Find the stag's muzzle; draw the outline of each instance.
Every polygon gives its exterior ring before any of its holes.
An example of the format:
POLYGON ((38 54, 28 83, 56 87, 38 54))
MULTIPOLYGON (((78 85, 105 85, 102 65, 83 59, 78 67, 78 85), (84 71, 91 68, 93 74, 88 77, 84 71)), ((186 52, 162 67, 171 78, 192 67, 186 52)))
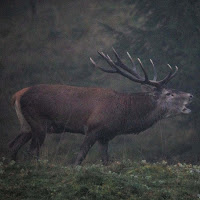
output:
POLYGON ((182 109, 182 113, 187 114, 191 113, 191 109, 188 108, 188 107, 192 101, 193 97, 193 95, 189 93, 188 95, 188 99, 184 104, 183 108, 182 109))

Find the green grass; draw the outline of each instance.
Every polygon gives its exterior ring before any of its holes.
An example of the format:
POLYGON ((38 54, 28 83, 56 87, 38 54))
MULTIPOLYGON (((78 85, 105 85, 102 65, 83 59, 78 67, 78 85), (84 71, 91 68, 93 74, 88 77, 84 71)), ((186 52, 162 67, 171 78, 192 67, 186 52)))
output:
POLYGON ((13 161, 9 162, 3 158, 0 164, 0 198, 5 200, 10 199, 20 200, 31 199, 50 199, 57 200, 68 199, 72 200, 77 199, 107 199, 111 200, 122 199, 152 199, 172 199, 176 200, 181 199, 198 199, 200 195, 200 166, 195 166, 177 163, 177 165, 168 165, 166 162, 149 164, 145 161, 139 162, 135 162, 127 161, 123 163, 119 162, 114 162, 108 166, 96 165, 87 165, 74 167, 70 166, 62 166, 58 164, 48 162, 47 160, 35 161, 27 163, 16 163, 13 161))

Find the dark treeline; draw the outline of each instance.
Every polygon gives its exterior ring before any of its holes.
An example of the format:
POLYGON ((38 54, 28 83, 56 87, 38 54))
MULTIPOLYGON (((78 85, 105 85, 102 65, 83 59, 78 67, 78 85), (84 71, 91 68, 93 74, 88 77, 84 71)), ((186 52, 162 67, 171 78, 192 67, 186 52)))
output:
MULTIPOLYGON (((116 138, 112 141, 109 152, 114 159, 137 159, 158 160, 165 159, 175 162, 182 161, 195 163, 200 162, 200 127, 198 123, 200 119, 200 103, 199 98, 200 72, 199 67, 200 53, 200 2, 193 0, 177 0, 155 1, 141 0, 107 1, 87 0, 83 1, 69 0, 51 0, 47 1, 41 0, 36 2, 23 0, 7 1, 1 0, 0 13, 0 119, 1 140, 0 138, 0 155, 8 155, 7 142, 19 132, 19 124, 14 110, 10 104, 11 95, 21 88, 40 83, 65 84, 80 86, 94 86, 110 88, 120 91, 140 91, 139 85, 117 75, 106 74, 93 68, 89 60, 89 56, 100 62, 96 50, 102 50, 111 54, 111 46, 115 47, 123 59, 128 63, 126 55, 127 50, 135 58, 140 57, 149 73, 151 73, 149 58, 153 60, 158 69, 158 74, 161 79, 168 69, 166 64, 177 65, 179 69, 178 76, 168 85, 173 88, 192 93, 195 97, 192 107, 192 114, 162 121, 152 128, 138 135, 122 136, 116 138), (33 3, 35 7, 33 12, 33 3)), ((83 136, 66 134, 48 136, 43 151, 43 157, 64 160, 71 163, 75 158, 83 136)), ((88 157, 87 161, 95 160, 97 150, 95 146, 88 157)), ((26 154, 22 152, 22 157, 26 154)))

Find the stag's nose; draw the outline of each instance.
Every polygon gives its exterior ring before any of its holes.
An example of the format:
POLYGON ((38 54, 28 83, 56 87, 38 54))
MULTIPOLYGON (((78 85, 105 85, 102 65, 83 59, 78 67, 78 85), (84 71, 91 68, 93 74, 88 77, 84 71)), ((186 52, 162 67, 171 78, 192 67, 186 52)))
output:
POLYGON ((191 100, 193 97, 193 95, 191 94, 189 94, 191 96, 189 96, 191 100))
POLYGON ((193 96, 193 95, 189 93, 189 102, 192 102, 193 96))

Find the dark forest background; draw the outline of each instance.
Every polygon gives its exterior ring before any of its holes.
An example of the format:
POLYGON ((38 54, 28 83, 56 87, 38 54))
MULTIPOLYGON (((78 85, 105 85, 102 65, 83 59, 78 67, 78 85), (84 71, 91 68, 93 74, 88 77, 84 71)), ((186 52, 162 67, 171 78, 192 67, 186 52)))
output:
MULTIPOLYGON (((19 133, 19 124, 15 112, 10 103, 11 96, 17 91, 25 87, 40 83, 65 84, 87 87, 91 86, 109 88, 125 92, 140 91, 139 85, 117 75, 106 74, 94 68, 89 61, 90 56, 96 61, 101 61, 96 50, 102 50, 112 55, 111 47, 115 47, 125 62, 129 62, 126 55, 127 50, 135 58, 139 57, 143 62, 148 71, 150 67, 149 58, 153 59, 158 71, 160 79, 166 74, 168 69, 166 64, 169 63, 173 66, 177 65, 179 69, 177 77, 170 82, 169 87, 192 93, 195 97, 192 106, 193 114, 163 120, 150 129, 138 135, 117 136, 111 143, 109 149, 110 155, 114 160, 139 159, 145 159, 150 161, 167 160, 171 162, 183 162, 200 163, 200 157, 200 96, 199 92, 200 80, 200 71, 199 67, 200 53, 200 1, 194 0, 168 0, 162 1, 132 0, 110 1, 86 0, 82 1, 74 0, 42 0, 38 1, 12 0, 1 0, 0 11, 0 152, 1 156, 8 156, 9 152, 7 146, 8 141, 19 133)), ((67 133, 57 135, 48 135, 41 153, 44 158, 69 163, 73 162, 79 149, 83 136, 67 133)), ((90 152, 85 162, 97 162, 98 149, 95 145, 90 152)), ((21 160, 26 156, 26 146, 20 153, 21 160)))

